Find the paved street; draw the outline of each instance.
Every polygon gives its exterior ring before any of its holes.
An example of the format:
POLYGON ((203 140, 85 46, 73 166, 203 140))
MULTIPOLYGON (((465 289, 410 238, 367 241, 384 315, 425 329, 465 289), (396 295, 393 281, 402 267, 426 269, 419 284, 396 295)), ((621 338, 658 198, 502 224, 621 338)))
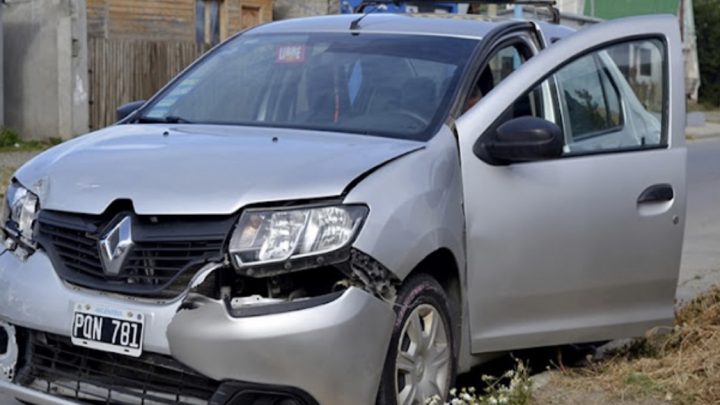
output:
MULTIPOLYGON (((688 172, 688 212, 686 234, 678 294, 679 299, 686 300, 712 285, 720 282, 720 208, 720 150, 720 138, 713 138, 689 143, 688 172)), ((8 397, 0 395, 0 405, 21 405, 8 397)))
POLYGON ((720 138, 689 143, 688 170, 688 211, 682 267, 677 297, 682 300, 688 299, 705 289, 714 284, 720 283, 720 208, 720 151, 720 138))

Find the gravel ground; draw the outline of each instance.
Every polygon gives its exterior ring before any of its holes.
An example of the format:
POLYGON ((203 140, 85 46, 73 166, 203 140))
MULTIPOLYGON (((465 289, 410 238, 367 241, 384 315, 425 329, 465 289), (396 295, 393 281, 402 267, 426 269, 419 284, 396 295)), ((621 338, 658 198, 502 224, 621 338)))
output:
POLYGON ((18 167, 28 160, 40 153, 38 150, 33 152, 18 152, 0 153, 0 167, 6 168, 4 167, 16 168, 18 167))
POLYGON ((15 170, 27 161, 41 152, 39 151, 32 152, 10 152, 0 153, 0 197, 3 197, 5 192, 5 188, 8 184, 15 170))
POLYGON ((708 122, 719 123, 720 123, 720 110, 717 110, 713 111, 707 111, 705 112, 706 118, 708 122))

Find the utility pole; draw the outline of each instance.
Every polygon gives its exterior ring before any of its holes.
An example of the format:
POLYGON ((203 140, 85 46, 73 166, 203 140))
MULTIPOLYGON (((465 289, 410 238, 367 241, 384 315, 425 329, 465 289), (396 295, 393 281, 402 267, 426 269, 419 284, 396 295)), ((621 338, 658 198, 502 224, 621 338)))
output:
POLYGON ((514 7, 514 17, 518 19, 522 19, 523 17, 523 9, 522 5, 517 5, 517 3, 514 7))
POLYGON ((497 4, 489 4, 488 7, 488 15, 491 17, 496 17, 498 8, 497 4))

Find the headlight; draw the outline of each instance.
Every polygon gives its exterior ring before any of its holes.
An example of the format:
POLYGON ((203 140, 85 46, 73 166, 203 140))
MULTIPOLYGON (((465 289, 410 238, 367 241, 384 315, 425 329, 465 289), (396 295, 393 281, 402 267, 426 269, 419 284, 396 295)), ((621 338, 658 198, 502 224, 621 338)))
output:
POLYGON ((32 231, 34 220, 36 219, 38 208, 38 197, 34 194, 16 182, 12 182, 7 190, 5 222, 5 228, 12 237, 19 238, 26 241, 32 240, 32 231))
POLYGON ((330 254, 348 246, 356 235, 368 211, 367 207, 354 205, 350 206, 333 206, 259 210, 248 210, 243 213, 232 236, 229 249, 237 267, 242 268, 274 263, 288 263, 293 260, 330 254))

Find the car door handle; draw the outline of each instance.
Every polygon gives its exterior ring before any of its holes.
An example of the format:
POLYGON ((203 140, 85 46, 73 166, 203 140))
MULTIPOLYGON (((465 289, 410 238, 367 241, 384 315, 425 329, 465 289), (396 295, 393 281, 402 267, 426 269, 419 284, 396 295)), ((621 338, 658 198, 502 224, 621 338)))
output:
POLYGON ((638 198, 637 202, 638 204, 651 203, 655 203, 671 201, 674 197, 674 190, 670 184, 656 184, 647 188, 642 192, 638 198))

